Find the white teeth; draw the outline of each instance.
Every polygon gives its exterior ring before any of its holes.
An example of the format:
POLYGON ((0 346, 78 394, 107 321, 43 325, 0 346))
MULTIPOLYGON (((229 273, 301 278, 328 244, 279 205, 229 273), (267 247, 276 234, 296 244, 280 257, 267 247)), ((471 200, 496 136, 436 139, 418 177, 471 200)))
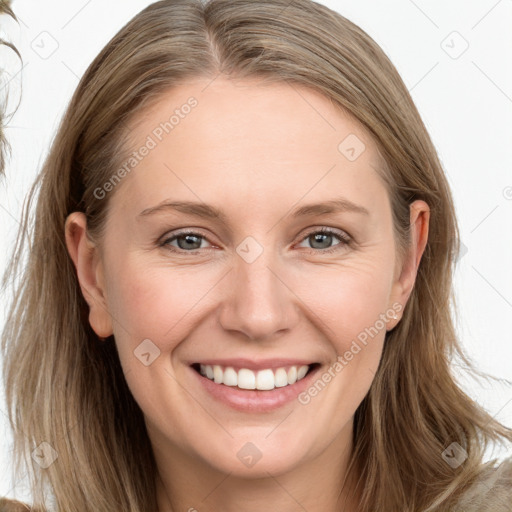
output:
POLYGON ((297 368, 296 366, 292 366, 288 371, 287 376, 288 384, 294 384, 297 380, 297 368))
POLYGON ((238 373, 238 387, 244 389, 256 389, 256 377, 253 371, 246 369, 240 369, 238 373))
POLYGON ((284 368, 280 368, 276 371, 275 376, 275 386, 278 387, 283 387, 288 385, 287 377, 287 373, 285 369, 284 368))
POLYGON ((200 373, 204 376, 218 384, 245 389, 272 390, 276 387, 282 387, 294 384, 295 382, 304 378, 309 369, 309 365, 295 366, 290 366, 287 371, 283 366, 275 370, 270 369, 266 369, 255 372, 249 369, 243 368, 237 371, 232 367, 223 367, 219 365, 206 365, 200 364, 200 373))
POLYGON ((297 380, 301 380, 306 374, 308 370, 308 366, 301 366, 297 371, 297 380))
POLYGON ((256 388, 260 390, 269 390, 274 389, 275 385, 274 380, 274 372, 270 369, 264 369, 266 370, 261 370, 257 372, 256 379, 256 388))
POLYGON ((238 382, 238 375, 236 371, 231 367, 227 367, 224 371, 223 380, 223 384, 230 386, 237 386, 238 382))
POLYGON ((220 365, 215 365, 214 364, 213 369, 214 382, 218 384, 223 382, 223 371, 220 365))

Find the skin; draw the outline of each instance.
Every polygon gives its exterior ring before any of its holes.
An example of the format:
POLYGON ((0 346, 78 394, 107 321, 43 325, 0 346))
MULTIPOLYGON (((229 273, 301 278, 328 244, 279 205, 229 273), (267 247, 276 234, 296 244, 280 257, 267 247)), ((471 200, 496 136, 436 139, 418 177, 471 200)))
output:
POLYGON ((401 320, 388 317, 384 328, 305 406, 296 400, 270 413, 239 412, 211 398, 198 384, 188 362, 213 358, 244 357, 251 358, 298 357, 322 363, 321 374, 350 348, 351 342, 394 304, 406 305, 428 237, 429 207, 423 200, 411 204, 411 245, 403 262, 397 258, 388 193, 377 170, 381 162, 377 147, 363 127, 314 90, 284 83, 262 84, 254 79, 237 82, 221 77, 214 80, 198 79, 171 89, 132 126, 133 150, 139 147, 159 124, 192 95, 199 103, 110 193, 105 236, 97 246, 87 238, 85 215, 75 212, 68 217, 65 230, 68 249, 90 310, 90 323, 100 338, 113 334, 130 390, 143 411, 160 473, 156 483, 160 511, 258 511, 269 509, 291 512, 307 510, 356 511, 357 501, 346 489, 340 493, 350 451, 354 413, 369 389, 380 360, 386 332, 401 320), (141 217, 140 212, 170 199, 208 203, 220 208, 227 218, 226 223, 170 210, 141 217), (368 215, 346 211, 293 219, 289 213, 296 207, 342 197, 367 208, 368 215), (163 248, 157 243, 182 228, 192 228, 201 238, 192 240, 195 255, 176 239, 163 248), (348 134, 355 134, 365 145, 365 150, 352 162, 337 147, 348 134), (150 339, 162 352, 148 367, 133 354, 143 339, 150 339), (250 264, 235 249, 250 235, 264 248, 262 254, 250 264), (251 467, 242 464, 236 453, 249 441, 255 445, 263 457, 251 467), (352 237, 348 245, 336 237, 318 242, 310 235, 327 226, 352 237))

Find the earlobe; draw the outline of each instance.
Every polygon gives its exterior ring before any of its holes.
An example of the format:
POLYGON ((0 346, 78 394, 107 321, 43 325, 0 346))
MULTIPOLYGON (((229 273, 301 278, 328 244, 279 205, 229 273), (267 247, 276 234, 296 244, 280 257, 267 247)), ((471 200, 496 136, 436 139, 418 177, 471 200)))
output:
MULTIPOLYGON (((402 264, 399 276, 393 285, 393 290, 391 296, 392 302, 399 302, 404 308, 412 292, 416 278, 418 268, 428 240, 428 236, 430 215, 430 209, 427 203, 421 200, 416 200, 410 206, 410 229, 411 235, 410 245, 402 264)), ((399 320, 393 319, 388 326, 389 331, 397 324, 399 320)))
POLYGON ((102 263, 97 249, 87 236, 87 221, 84 213, 74 212, 67 217, 65 225, 65 236, 67 249, 76 269, 78 281, 83 295, 89 306, 89 321, 92 328, 100 338, 106 338, 113 334, 111 317, 108 311, 102 272, 102 263))

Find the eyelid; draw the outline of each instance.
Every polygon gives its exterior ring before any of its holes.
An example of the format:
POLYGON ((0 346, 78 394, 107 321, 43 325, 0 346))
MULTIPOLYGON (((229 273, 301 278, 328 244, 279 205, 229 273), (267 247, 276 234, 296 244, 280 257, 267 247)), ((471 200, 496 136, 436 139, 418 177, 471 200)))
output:
POLYGON ((333 252, 339 250, 343 247, 353 244, 353 238, 345 231, 338 228, 333 228, 326 226, 318 226, 310 229, 306 233, 301 235, 298 243, 302 243, 304 241, 310 236, 314 234, 320 233, 330 235, 337 237, 340 241, 340 243, 326 249, 322 249, 306 248, 311 252, 323 254, 333 252))
POLYGON ((327 226, 315 226, 308 229, 304 235, 303 233, 301 240, 312 234, 319 233, 335 234, 341 238, 352 239, 352 237, 345 231, 341 229, 327 226))
MULTIPOLYGON (((316 226, 309 229, 304 233, 300 237, 294 245, 298 244, 304 241, 313 234, 323 233, 337 237, 341 241, 337 244, 327 249, 304 248, 311 252, 318 253, 327 253, 336 251, 345 246, 352 244, 353 238, 345 231, 338 228, 333 228, 326 226, 316 226)), ((201 228, 184 228, 169 232, 162 236, 157 243, 162 247, 170 247, 169 243, 186 234, 195 235, 211 244, 215 247, 206 235, 201 232, 201 228)), ((196 249, 188 251, 171 246, 170 250, 176 253, 185 254, 189 253, 194 254, 198 252, 209 248, 196 249)))
MULTIPOLYGON (((207 241, 214 246, 216 245, 209 241, 209 237, 202 233, 200 228, 184 228, 173 231, 168 232, 158 239, 157 244, 163 247, 168 246, 168 242, 176 240, 178 237, 186 235, 195 235, 207 241)), ((181 250, 173 247, 175 250, 175 252, 186 253, 192 253, 205 249, 196 249, 189 251, 181 250)))

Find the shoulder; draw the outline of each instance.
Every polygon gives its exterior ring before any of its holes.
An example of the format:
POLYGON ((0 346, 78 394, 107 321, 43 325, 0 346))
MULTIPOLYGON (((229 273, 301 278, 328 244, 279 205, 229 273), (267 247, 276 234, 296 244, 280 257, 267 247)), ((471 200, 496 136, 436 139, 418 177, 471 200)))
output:
POLYGON ((0 498, 0 512, 44 512, 40 509, 35 509, 21 502, 5 498, 0 498))
POLYGON ((512 512, 512 457, 509 457, 496 466, 490 463, 483 465, 480 473, 470 487, 464 491, 457 502, 457 511, 472 512, 512 512))

